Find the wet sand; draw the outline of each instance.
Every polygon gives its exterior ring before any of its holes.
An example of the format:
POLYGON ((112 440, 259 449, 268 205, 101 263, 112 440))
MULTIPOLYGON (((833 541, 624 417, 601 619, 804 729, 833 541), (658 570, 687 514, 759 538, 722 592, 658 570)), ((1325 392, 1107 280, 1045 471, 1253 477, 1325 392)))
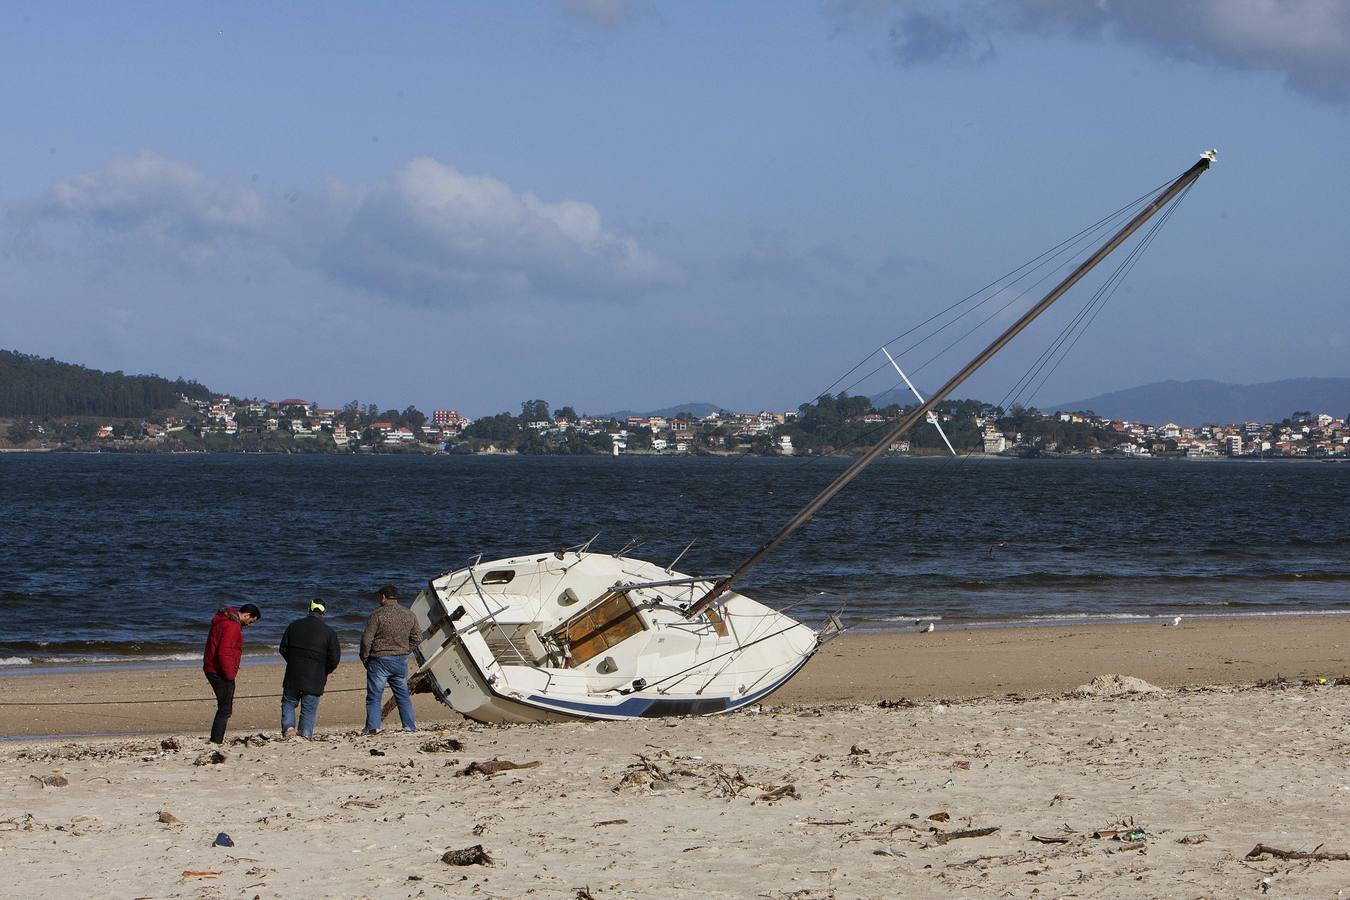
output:
MULTIPOLYGON (((1283 677, 1288 679, 1350 676, 1350 616, 1300 616, 1222 620, 1188 620, 1173 629, 1156 623, 1008 629, 938 630, 932 633, 847 634, 827 644, 794 680, 770 698, 767 705, 852 703, 873 704, 882 699, 923 699, 1053 695, 1065 693, 1103 673, 1129 674, 1163 687, 1246 684, 1283 677)), ((0 705, 0 737, 70 734, 203 733, 209 726, 215 704, 199 668, 175 667, 0 675, 0 704, 32 701, 59 704, 44 706, 0 705), (118 702, 141 700, 168 701, 145 704, 118 702)), ((277 728, 281 665, 246 664, 239 676, 232 732, 277 728)), ((319 712, 320 727, 357 728, 364 719, 364 669, 348 657, 333 676, 319 712)), ((428 724, 455 722, 459 717, 426 694, 414 698, 419 720, 428 724)))

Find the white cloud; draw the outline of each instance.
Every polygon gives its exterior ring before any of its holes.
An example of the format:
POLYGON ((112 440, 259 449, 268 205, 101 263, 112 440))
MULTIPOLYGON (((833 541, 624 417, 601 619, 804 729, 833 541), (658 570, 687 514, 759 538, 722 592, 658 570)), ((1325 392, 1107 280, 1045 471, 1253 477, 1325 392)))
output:
POLYGON ((459 303, 504 297, 619 298, 679 280, 677 268, 639 245, 633 237, 606 230, 594 205, 574 200, 550 202, 491 177, 466 174, 428 157, 411 160, 382 183, 369 187, 329 181, 316 190, 272 199, 209 177, 189 166, 147 152, 62 182, 11 216, 23 227, 64 226, 79 229, 79 243, 94 237, 106 247, 100 265, 114 265, 149 256, 183 265, 224 257, 224 250, 273 252, 305 269, 315 269, 383 296, 427 304, 459 303))
POLYGON ((211 179, 189 166, 145 151, 137 156, 115 160, 96 172, 78 175, 56 184, 41 197, 19 208, 11 217, 23 226, 70 225, 80 229, 83 236, 98 238, 116 254, 145 251, 175 263, 194 264, 210 259, 222 244, 255 237, 267 226, 268 212, 263 199, 252 190, 211 179))
POLYGON ((1283 74, 1292 89, 1321 99, 1344 100, 1350 97, 1350 4, 1340 0, 1174 0, 1167 2, 1135 2, 1131 0, 1022 0, 1011 23, 1014 27, 1055 29, 1086 36, 1105 34, 1148 47, 1170 57, 1240 69, 1267 70, 1283 74))
POLYGON ((1032 0, 965 0, 956 3, 933 0, 826 0, 825 12, 839 29, 870 21, 886 23, 889 46, 895 60, 903 65, 984 62, 993 56, 992 34, 1014 32, 1065 34, 1081 40, 1108 38, 1136 44, 1167 57, 1239 70, 1268 71, 1282 75, 1291 89, 1319 99, 1340 102, 1350 100, 1350 4, 1342 0, 1032 0))
POLYGON ((640 247, 633 238, 605 230, 595 206, 578 201, 545 202, 530 192, 519 192, 496 178, 466 174, 428 157, 409 161, 386 182, 369 191, 324 255, 323 265, 334 274, 376 291, 428 303, 507 295, 609 297, 675 281, 679 277, 675 267, 640 247))

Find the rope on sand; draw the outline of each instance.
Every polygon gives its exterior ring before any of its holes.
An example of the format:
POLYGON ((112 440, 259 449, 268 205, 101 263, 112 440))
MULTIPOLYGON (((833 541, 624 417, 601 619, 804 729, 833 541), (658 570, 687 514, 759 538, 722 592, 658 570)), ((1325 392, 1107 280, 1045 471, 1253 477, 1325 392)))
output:
MULTIPOLYGON (((143 705, 151 704, 203 702, 216 702, 216 697, 198 697, 194 698, 183 698, 128 700, 90 701, 0 701, 0 707, 65 706, 143 705)), ((268 699, 280 699, 280 694, 237 695, 233 700, 268 699)), ((358 688, 337 689, 327 690, 325 694, 365 691, 364 687, 358 688)))

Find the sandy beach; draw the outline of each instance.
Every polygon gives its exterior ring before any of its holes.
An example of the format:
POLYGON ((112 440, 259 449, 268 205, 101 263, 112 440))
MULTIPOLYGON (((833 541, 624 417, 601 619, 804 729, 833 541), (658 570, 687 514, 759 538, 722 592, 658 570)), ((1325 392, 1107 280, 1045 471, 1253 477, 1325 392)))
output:
MULTIPOLYGON (((827 644, 795 679, 768 699, 768 705, 865 703, 901 699, 962 699, 1063 694, 1103 673, 1128 673, 1164 688, 1245 684, 1285 677, 1291 679, 1344 675, 1350 639, 1350 616, 1302 616, 1243 619, 1191 620, 1174 629, 1154 620, 1143 623, 995 629, 941 629, 929 634, 913 632, 847 634, 827 644)), ((214 709, 209 688, 196 666, 158 668, 90 669, 48 674, 37 672, 0 674, 0 737, 205 732, 214 709), (30 701, 52 705, 6 705, 30 701)), ((242 668, 231 728, 236 731, 277 728, 281 664, 255 662, 242 668)), ((349 657, 333 675, 320 708, 321 727, 358 727, 364 720, 364 669, 349 657)), ((457 721, 460 717, 427 695, 414 697, 419 720, 431 724, 457 721)))
MULTIPOLYGON (((1135 625, 848 636, 830 644, 796 681, 756 712, 714 718, 506 727, 477 726, 419 696, 422 733, 361 737, 351 730, 360 710, 360 691, 325 697, 317 741, 275 741, 275 666, 246 666, 239 693, 270 696, 239 703, 223 761, 211 762, 203 736, 211 712, 198 671, 179 669, 11 676, 0 679, 4 702, 184 697, 171 703, 115 707, 3 707, 3 734, 123 732, 128 736, 13 740, 0 744, 0 857, 11 875, 0 896, 85 892, 93 880, 117 897, 751 896, 794 898, 980 895, 1043 896, 1330 896, 1350 885, 1350 860, 1246 857, 1259 843, 1286 852, 1350 853, 1350 687, 1333 683, 1346 675, 1350 620, 1338 616, 1135 625), (1131 694, 1120 683, 1077 695, 1073 688, 1110 673, 1137 677, 1160 689, 1131 694), (482 845, 491 865, 443 863, 444 853, 482 845), (496 759, 525 765, 500 771, 464 770, 496 759), (235 846, 211 846, 222 831, 235 846)), ((355 688, 360 666, 340 667, 333 689, 355 688)))

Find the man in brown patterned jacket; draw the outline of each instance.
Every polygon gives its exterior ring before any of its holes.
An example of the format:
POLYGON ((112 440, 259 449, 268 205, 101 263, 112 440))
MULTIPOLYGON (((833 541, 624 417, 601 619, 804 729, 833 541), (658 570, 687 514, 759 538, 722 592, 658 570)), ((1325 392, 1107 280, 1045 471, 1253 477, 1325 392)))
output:
POLYGON ((360 657, 367 670, 367 688, 365 734, 378 733, 381 723, 381 703, 386 683, 393 692, 403 729, 410 732, 416 730, 413 706, 407 683, 407 657, 422 638, 413 612, 399 605, 397 588, 386 584, 375 593, 379 606, 370 616, 361 639, 360 657))

